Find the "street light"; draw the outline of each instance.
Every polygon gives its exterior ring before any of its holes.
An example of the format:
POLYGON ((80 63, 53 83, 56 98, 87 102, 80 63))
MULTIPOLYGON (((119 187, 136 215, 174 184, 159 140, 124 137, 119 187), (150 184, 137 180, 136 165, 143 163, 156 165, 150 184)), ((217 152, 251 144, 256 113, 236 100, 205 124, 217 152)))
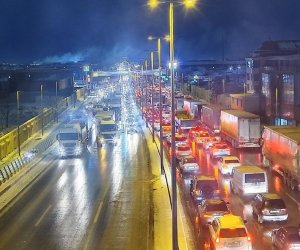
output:
POLYGON ((40 87, 40 91, 41 107, 41 127, 42 137, 44 133, 44 120, 43 105, 43 84, 41 84, 40 87))
POLYGON ((151 68, 152 78, 151 92, 152 92, 151 96, 151 100, 152 112, 151 111, 152 117, 152 140, 153 144, 155 142, 154 133, 154 97, 153 99, 154 95, 154 53, 152 50, 150 53, 151 68))
POLYGON ((17 91, 17 119, 18 127, 17 125, 18 139, 18 153, 19 157, 21 155, 20 142, 20 91, 17 91))
MULTIPOLYGON (((171 88, 171 129, 172 127, 171 136, 171 152, 172 156, 171 158, 172 192, 172 249, 177 250, 178 248, 178 240, 177 217, 177 200, 176 177, 176 168, 175 145, 175 99, 174 76, 174 19, 174 0, 169 0, 169 31, 170 43, 169 50, 170 54, 171 88)), ((198 0, 183 0, 177 3, 182 4, 188 9, 195 8, 198 0)), ((160 2, 157 0, 148 0, 148 6, 152 9, 156 8, 160 2)))
MULTIPOLYGON (((159 37, 148 36, 148 40, 152 40, 157 39, 157 43, 158 61, 159 79, 159 112, 160 130, 160 136, 159 134, 160 140, 160 156, 161 174, 164 174, 163 155, 163 140, 162 121, 162 91, 161 72, 161 38, 159 37)), ((164 38, 167 42, 169 38, 169 36, 166 36, 164 38)))

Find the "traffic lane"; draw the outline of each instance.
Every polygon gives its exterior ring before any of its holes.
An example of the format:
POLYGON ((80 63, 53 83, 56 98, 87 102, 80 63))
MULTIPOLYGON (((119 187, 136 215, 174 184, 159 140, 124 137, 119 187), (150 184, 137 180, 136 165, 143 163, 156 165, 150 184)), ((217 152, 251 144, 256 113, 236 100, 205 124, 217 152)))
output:
POLYGON ((112 179, 108 194, 99 204, 96 216, 92 224, 90 224, 88 231, 88 235, 83 242, 82 249, 149 249, 152 241, 150 231, 151 226, 150 211, 151 207, 150 200, 150 168, 148 150, 144 138, 138 134, 123 134, 128 139, 123 141, 122 150, 114 152, 114 160, 111 167, 115 169, 112 174, 112 179))
POLYGON ((111 175, 110 163, 113 157, 111 151, 107 150, 100 158, 101 165, 97 157, 87 157, 82 165, 82 159, 75 159, 57 160, 47 173, 36 183, 34 183, 21 199, 10 210, 5 216, 2 224, 6 226, 1 228, 1 238, 6 240, 1 241, 0 245, 2 249, 32 249, 33 245, 42 246, 52 246, 61 245, 69 247, 76 247, 85 233, 87 225, 94 207, 94 200, 104 188, 109 180, 107 176, 111 175))
MULTIPOLYGON (((254 197, 241 197, 231 194, 230 187, 230 182, 231 178, 227 176, 222 176, 218 171, 217 164, 217 160, 210 157, 209 153, 201 149, 199 149, 194 152, 198 157, 200 167, 203 174, 215 175, 218 180, 223 198, 230 203, 229 207, 233 213, 239 215, 247 221, 246 225, 252 238, 253 244, 255 249, 264 249, 262 248, 272 249, 271 238, 270 239, 272 230, 284 225, 288 225, 298 226, 298 218, 299 212, 297 204, 285 194, 286 192, 285 188, 280 185, 281 180, 268 171, 269 187, 269 192, 278 192, 285 201, 289 214, 288 222, 283 224, 279 222, 264 223, 263 225, 258 224, 257 219, 253 217, 252 213, 251 200, 254 197)), ((207 230, 201 230, 201 227, 197 226, 196 211, 196 206, 191 200, 189 191, 191 176, 184 176, 182 180, 182 187, 185 192, 185 201, 190 211, 191 220, 195 222, 195 231, 199 228, 198 237, 198 241, 201 242, 202 248, 205 241, 207 230)), ((239 156, 243 164, 256 165, 261 165, 261 154, 259 150, 247 149, 249 150, 238 150, 235 154, 239 156)))

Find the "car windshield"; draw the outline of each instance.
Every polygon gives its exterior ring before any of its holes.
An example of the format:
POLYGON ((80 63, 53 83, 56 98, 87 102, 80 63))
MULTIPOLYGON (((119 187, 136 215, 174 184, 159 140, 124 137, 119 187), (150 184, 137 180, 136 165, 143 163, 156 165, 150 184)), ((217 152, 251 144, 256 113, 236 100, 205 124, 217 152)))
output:
POLYGON ((245 228, 224 228, 220 230, 219 237, 222 238, 230 238, 243 237, 247 237, 247 233, 245 229, 245 228))
POLYGON ((189 151, 190 149, 190 147, 186 146, 179 146, 178 149, 180 151, 189 151))
POLYGON ((186 141, 186 137, 182 136, 180 136, 176 137, 178 136, 175 137, 176 141, 186 141))
POLYGON ((287 208, 286 207, 284 201, 281 199, 271 199, 266 201, 265 202, 264 207, 267 208, 283 209, 287 208))
POLYGON ((265 182, 265 174, 263 173, 252 173, 250 174, 245 174, 245 183, 252 183, 265 182))
POLYGON ((216 144, 214 147, 217 149, 226 149, 227 147, 227 145, 223 144, 216 144))
POLYGON ((237 160, 231 159, 233 160, 225 160, 226 165, 227 164, 234 163, 239 163, 239 160, 235 159, 237 160))
POLYGON ((100 131, 113 131, 117 130, 117 128, 116 124, 102 124, 98 127, 100 127, 100 131))
POLYGON ((218 185, 216 180, 198 180, 196 186, 197 189, 203 189, 201 188, 206 187, 208 186, 213 188, 214 189, 218 189, 218 185))
POLYGON ((206 132, 200 132, 199 135, 199 137, 209 137, 209 134, 206 132))
POLYGON ((102 134, 102 137, 105 139, 113 139, 115 135, 111 134, 102 134))
POLYGON ((77 133, 59 133, 59 139, 62 140, 78 140, 79 138, 79 134, 77 133))
POLYGON ((184 163, 197 163, 196 159, 194 158, 185 158, 184 161, 184 163))
POLYGON ((222 203, 208 204, 206 206, 206 210, 207 212, 220 211, 228 211, 228 210, 227 206, 225 202, 220 202, 222 203))

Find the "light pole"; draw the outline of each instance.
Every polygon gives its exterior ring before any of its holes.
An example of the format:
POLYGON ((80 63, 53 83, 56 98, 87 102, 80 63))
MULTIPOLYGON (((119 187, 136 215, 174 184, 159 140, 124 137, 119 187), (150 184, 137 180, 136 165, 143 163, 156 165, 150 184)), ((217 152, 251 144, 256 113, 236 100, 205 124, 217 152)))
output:
POLYGON ((43 84, 41 84, 40 87, 40 91, 41 107, 41 125, 42 137, 44 133, 44 119, 43 104, 43 84))
POLYGON ((56 119, 58 123, 58 83, 56 80, 56 93, 55 91, 56 95, 56 99, 55 97, 56 101, 55 99, 56 103, 56 119))
POLYGON ((147 71, 147 65, 148 63, 146 59, 145 62, 145 77, 146 87, 145 100, 146 100, 145 104, 145 108, 146 114, 145 112, 146 127, 148 127, 148 118, 147 120, 148 112, 147 114, 148 106, 148 86, 147 71))
MULTIPOLYGON (((174 0, 169 0, 169 34, 170 44, 169 48, 170 56, 171 85, 171 129, 172 127, 171 134, 171 161, 172 197, 172 246, 173 250, 178 250, 178 239, 177 218, 177 199, 176 176, 176 167, 175 144, 175 104, 174 100, 175 95, 174 76, 174 69, 175 63, 174 58, 174 0)), ((179 2, 187 8, 193 8, 196 6, 197 0, 183 0, 179 2)), ((160 0, 149 0, 148 5, 152 9, 158 6, 160 0)))
POLYGON ((153 144, 155 142, 154 133, 154 97, 153 99, 154 95, 154 52, 152 51, 150 52, 151 66, 152 79, 151 90, 152 94, 151 95, 151 105, 152 113, 151 111, 152 119, 152 140, 153 144))
POLYGON ((21 155, 20 140, 20 113, 19 115, 20 111, 20 91, 17 91, 17 119, 18 127, 17 125, 18 139, 18 153, 19 157, 21 155))
MULTIPOLYGON (((160 140, 160 158, 161 174, 164 174, 163 155, 163 140, 162 121, 162 91, 161 72, 161 39, 159 36, 157 39, 157 43, 158 61, 159 79, 159 112, 160 130, 160 136, 159 134, 160 140)), ((150 36, 149 35, 148 40, 152 40, 155 39, 154 37, 150 36)), ((165 39, 167 40, 166 37, 165 39)))

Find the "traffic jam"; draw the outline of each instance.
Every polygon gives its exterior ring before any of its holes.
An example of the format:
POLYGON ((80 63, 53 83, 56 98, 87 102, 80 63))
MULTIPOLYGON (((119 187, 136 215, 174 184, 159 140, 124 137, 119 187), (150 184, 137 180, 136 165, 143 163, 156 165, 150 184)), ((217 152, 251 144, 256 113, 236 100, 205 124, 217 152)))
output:
MULTIPOLYGON (((300 199, 299 193, 300 185, 299 173, 300 169, 300 155, 299 151, 300 135, 300 128, 287 126, 269 126, 262 124, 259 116, 245 111, 227 109, 195 99, 176 91, 175 102, 175 147, 177 175, 177 182, 181 199, 186 206, 186 210, 192 224, 199 249, 234 249, 238 250, 257 249, 300 249, 299 207, 300 199)), ((149 97, 146 103, 145 93, 136 90, 137 101, 149 129, 153 128, 158 139, 160 135, 160 123, 158 94, 157 87, 152 99, 153 105, 149 97)), ((171 162, 171 96, 169 88, 164 88, 161 120, 164 151, 171 162)))

